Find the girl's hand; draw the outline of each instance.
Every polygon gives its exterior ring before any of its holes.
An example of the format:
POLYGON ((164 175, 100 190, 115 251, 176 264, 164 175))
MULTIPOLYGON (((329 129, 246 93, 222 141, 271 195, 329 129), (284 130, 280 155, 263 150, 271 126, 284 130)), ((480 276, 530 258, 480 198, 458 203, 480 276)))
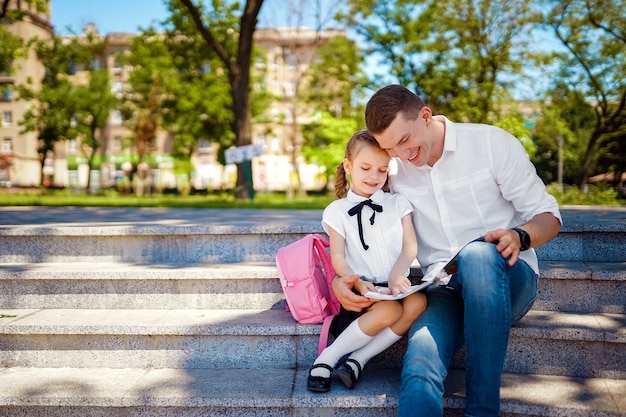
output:
POLYGON ((378 291, 373 283, 360 279, 355 283, 354 288, 362 295, 363 295, 370 291, 378 292, 378 291))
POLYGON ((407 291, 411 286, 410 280, 406 277, 401 275, 397 276, 391 277, 388 282, 389 288, 391 292, 394 296, 407 291))

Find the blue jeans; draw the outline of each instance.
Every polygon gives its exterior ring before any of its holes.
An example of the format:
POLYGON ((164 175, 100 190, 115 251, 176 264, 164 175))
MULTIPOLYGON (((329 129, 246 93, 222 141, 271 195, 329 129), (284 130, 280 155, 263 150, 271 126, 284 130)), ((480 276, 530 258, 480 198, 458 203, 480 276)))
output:
POLYGON ((432 286, 427 290, 428 304, 427 309, 412 326, 408 334, 409 341, 403 364, 398 410, 398 416, 421 416, 434 417, 443 415, 443 403, 444 381, 449 366, 457 350, 465 344, 467 353, 466 374, 466 417, 498 416, 500 407, 500 385, 511 325, 522 318, 532 306, 537 292, 537 275, 526 262, 519 260, 510 268, 492 243, 475 242, 466 246, 459 255, 458 272, 452 276, 448 286, 432 286))

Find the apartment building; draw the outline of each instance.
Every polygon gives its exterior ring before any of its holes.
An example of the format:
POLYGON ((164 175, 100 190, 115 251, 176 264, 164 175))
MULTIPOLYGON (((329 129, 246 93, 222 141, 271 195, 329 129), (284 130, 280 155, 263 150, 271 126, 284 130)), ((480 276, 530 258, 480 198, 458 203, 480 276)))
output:
MULTIPOLYGON (((252 142, 262 151, 252 159, 254 189, 261 191, 286 190, 293 186, 295 169, 299 173, 298 177, 305 189, 319 189, 325 186, 319 167, 306 164, 299 154, 302 143, 299 125, 309 123, 314 114, 295 99, 318 47, 330 38, 345 33, 336 30, 319 31, 303 28, 259 28, 255 33, 255 43, 265 51, 265 59, 255 62, 255 67, 265 74, 264 81, 251 87, 268 89, 277 99, 272 102, 263 123, 253 123, 252 142)), ((87 182, 87 165, 79 145, 79 138, 71 139, 59 144, 42 170, 37 149, 37 133, 21 134, 17 125, 29 103, 15 100, 9 95, 0 102, 3 118, 1 133, 0 180, 8 181, 17 186, 37 186, 45 179, 46 184, 61 187, 83 187, 87 182)), ((128 174, 131 168, 132 150, 123 147, 124 139, 132 134, 124 126, 119 112, 113 111, 106 127, 97 133, 101 144, 98 157, 98 169, 91 172, 91 189, 114 186, 118 179, 128 174)), ((194 172, 192 187, 199 189, 220 189, 234 186, 236 179, 236 167, 232 165, 223 166, 218 163, 217 145, 207 138, 201 140, 192 157, 194 172)), ((129 33, 98 34, 96 25, 88 25, 85 30, 101 36, 105 46, 103 55, 98 58, 98 66, 109 69, 112 92, 117 93, 124 91, 129 69, 121 65, 115 58, 119 53, 129 49, 134 35, 129 33)), ((143 166, 151 180, 162 188, 175 188, 179 179, 174 176, 172 159, 169 155, 175 138, 169 131, 159 131, 153 144, 151 162, 143 166)), ((26 40, 36 36, 44 39, 52 34, 49 16, 30 15, 26 20, 9 25, 10 30, 26 40)), ((43 68, 32 51, 27 58, 15 63, 16 73, 11 77, 1 77, 0 82, 19 84, 24 82, 27 76, 40 81, 43 68)), ((73 76, 78 81, 85 75, 78 70, 73 76)))
MULTIPOLYGON (((13 86, 20 84, 25 84, 28 79, 32 80, 34 88, 40 88, 43 71, 43 67, 37 58, 35 51, 31 49, 24 58, 19 59, 12 63, 12 72, 0 73, 0 84, 4 86, 6 91, 0 99, 0 113, 2 117, 0 128, 0 186, 12 184, 22 186, 36 186, 41 183, 42 169, 38 152, 38 141, 36 132, 20 133, 23 129, 19 124, 31 103, 17 100, 13 86)), ((21 7, 28 12, 23 20, 14 22, 3 21, 2 25, 8 32, 25 40, 30 40, 34 38, 44 39, 50 39, 52 34, 52 27, 49 13, 38 13, 34 6, 22 1, 21 7)), ((9 9, 15 9, 17 2, 9 2, 9 9)), ((43 170, 47 172, 55 167, 47 166, 43 170)))

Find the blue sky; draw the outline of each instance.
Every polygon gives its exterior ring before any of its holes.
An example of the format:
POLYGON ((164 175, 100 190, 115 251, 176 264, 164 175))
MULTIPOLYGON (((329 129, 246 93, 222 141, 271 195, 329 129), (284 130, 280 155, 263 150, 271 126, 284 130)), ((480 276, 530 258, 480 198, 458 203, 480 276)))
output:
MULTIPOLYGON (((162 0, 51 0, 51 20, 57 34, 82 33, 86 24, 91 22, 96 24, 99 33, 104 34, 111 32, 123 32, 138 33, 140 28, 146 28, 152 24, 156 26, 168 16, 168 12, 162 0), (71 31, 66 29, 70 27, 71 31)), ((289 11, 285 6, 285 0, 265 0, 259 19, 259 27, 291 26, 295 23, 293 15, 285 18, 285 13, 289 11)), ((329 11, 334 0, 323 0, 323 6, 329 11)), ((294 0, 293 4, 298 5, 300 0, 294 0)), ((305 0, 301 3, 306 5, 311 4, 305 0)), ((304 14, 305 19, 311 15, 304 14)), ((306 19, 302 24, 307 25, 306 19)), ((309 27, 316 27, 314 23, 309 27)))
POLYGON ((82 33, 85 25, 90 22, 96 23, 99 33, 105 34, 111 32, 128 32, 135 33, 139 32, 139 27, 147 27, 151 24, 161 22, 167 15, 167 11, 161 0, 51 0, 51 21, 55 28, 55 32, 59 34, 68 34, 68 25, 74 32, 82 33))

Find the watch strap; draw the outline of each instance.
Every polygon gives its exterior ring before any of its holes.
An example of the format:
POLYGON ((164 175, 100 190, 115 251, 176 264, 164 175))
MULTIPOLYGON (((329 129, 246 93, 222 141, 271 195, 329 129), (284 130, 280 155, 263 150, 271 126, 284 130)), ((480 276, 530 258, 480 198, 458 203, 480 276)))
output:
POLYGON ((531 242, 529 234, 524 230, 518 227, 515 227, 511 229, 518 233, 520 241, 521 246, 520 249, 522 251, 528 250, 531 246, 531 242))

